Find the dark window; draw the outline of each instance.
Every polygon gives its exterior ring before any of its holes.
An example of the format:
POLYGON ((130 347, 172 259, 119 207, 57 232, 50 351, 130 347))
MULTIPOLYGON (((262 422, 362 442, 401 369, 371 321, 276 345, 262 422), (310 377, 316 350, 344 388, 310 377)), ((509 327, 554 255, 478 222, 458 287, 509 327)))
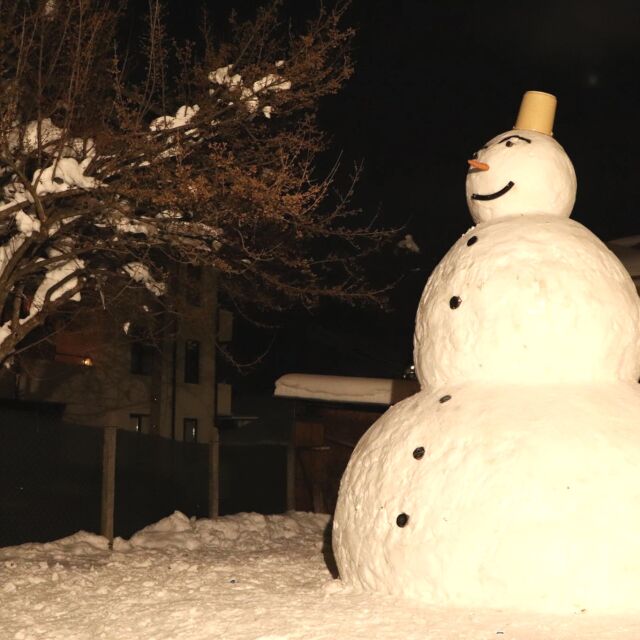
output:
POLYGON ((199 266, 191 265, 187 265, 186 274, 186 292, 187 302, 191 305, 196 306, 200 306, 201 302, 202 288, 202 268, 199 266))
POLYGON ((131 373, 142 375, 150 375, 152 371, 153 357, 153 347, 149 345, 137 342, 131 343, 131 373))
POLYGON ((200 342, 193 340, 187 340, 185 343, 185 354, 184 377, 184 382, 187 383, 198 384, 200 376, 199 355, 200 357, 200 342))
POLYGON ((134 428, 136 432, 141 433, 150 433, 150 414, 129 413, 130 421, 130 425, 134 428))
POLYGON ((197 442, 198 419, 194 418, 183 418, 183 438, 184 442, 191 443, 197 442))

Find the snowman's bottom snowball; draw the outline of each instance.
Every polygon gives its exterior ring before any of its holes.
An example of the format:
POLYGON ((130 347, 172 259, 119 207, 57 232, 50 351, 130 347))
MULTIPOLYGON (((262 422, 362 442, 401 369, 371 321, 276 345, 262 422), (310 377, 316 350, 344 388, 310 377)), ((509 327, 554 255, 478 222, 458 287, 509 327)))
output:
POLYGON ((393 407, 373 425, 358 444, 343 477, 334 522, 334 550, 342 579, 352 585, 418 598, 428 603, 569 613, 582 610, 605 612, 640 611, 640 386, 624 383, 587 386, 494 386, 470 384, 417 394, 393 407))

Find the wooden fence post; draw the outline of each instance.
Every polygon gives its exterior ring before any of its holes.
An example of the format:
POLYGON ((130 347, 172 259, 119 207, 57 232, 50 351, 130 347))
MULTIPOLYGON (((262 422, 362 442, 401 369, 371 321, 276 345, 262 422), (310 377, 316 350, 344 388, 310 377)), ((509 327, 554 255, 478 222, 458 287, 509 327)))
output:
POLYGON ((295 445, 290 441, 287 447, 286 476, 286 505, 287 511, 295 511, 295 494, 296 490, 295 481, 295 476, 296 452, 295 445))
POLYGON ((101 521, 101 534, 108 539, 110 543, 113 541, 114 535, 115 480, 117 431, 117 427, 104 427, 103 432, 102 475, 101 521))
POLYGON ((209 448, 209 518, 213 518, 219 516, 220 473, 219 470, 220 445, 219 434, 219 429, 213 425, 211 440, 209 448))

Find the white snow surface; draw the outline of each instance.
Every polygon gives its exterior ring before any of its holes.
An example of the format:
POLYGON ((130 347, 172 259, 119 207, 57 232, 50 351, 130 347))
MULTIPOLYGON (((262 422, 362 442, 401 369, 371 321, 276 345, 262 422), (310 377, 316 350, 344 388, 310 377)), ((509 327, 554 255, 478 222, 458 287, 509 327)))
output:
POLYGON ((147 265, 139 262, 131 262, 124 265, 122 268, 133 281, 143 284, 150 292, 157 296, 162 296, 165 292, 165 283, 155 280, 151 274, 147 265))
MULTIPOLYGON (((52 193, 59 193, 75 188, 90 190, 102 186, 101 182, 94 177, 83 175, 95 155, 95 147, 91 147, 88 151, 86 157, 80 161, 72 157, 54 157, 51 165, 35 171, 32 182, 38 195, 42 196, 52 193)), ((2 188, 3 196, 0 205, 0 211, 11 208, 20 203, 32 203, 34 199, 31 193, 27 191, 22 183, 18 179, 14 179, 2 188)), ((76 139, 71 144, 77 146, 78 141, 83 144, 87 141, 76 139)), ((70 147, 66 150, 74 153, 74 148, 70 147)), ((17 217, 16 221, 20 226, 20 221, 17 217)))
POLYGON ((470 160, 466 195, 475 226, 457 241, 430 276, 419 304, 414 339, 414 363, 423 391, 390 408, 367 432, 355 448, 341 483, 333 528, 336 559, 344 582, 355 587, 418 599, 426 604, 572 615, 625 613, 640 617, 640 301, 631 277, 615 255, 585 227, 569 219, 576 192, 575 173, 563 149, 549 135, 515 130, 495 137, 470 160))
POLYGON ((254 82, 252 88, 254 93, 258 93, 267 90, 276 92, 291 89, 291 82, 276 74, 269 74, 254 82))
POLYGON ((67 538, 47 544, 28 544, 0 549, 0 639, 5 640, 223 640, 443 640, 483 640, 487 638, 577 640, 629 639, 640 637, 640 618, 627 616, 595 616, 589 612, 566 616, 557 616, 431 606, 346 587, 340 580, 333 580, 322 555, 323 533, 329 520, 327 515, 300 513, 271 516, 241 514, 209 520, 191 520, 179 512, 139 532, 128 541, 117 540, 111 552, 105 538, 81 531, 67 538))
MULTIPOLYGON (((71 277, 63 283, 62 281, 77 272, 81 271, 84 267, 84 261, 77 258, 64 259, 59 251, 53 249, 49 251, 49 258, 62 257, 61 261, 53 264, 53 266, 48 267, 44 276, 33 296, 30 313, 28 317, 20 320, 24 322, 38 312, 42 310, 46 303, 48 296, 51 301, 55 301, 78 284, 77 277, 71 277)), ((70 300, 77 301, 81 300, 81 292, 76 292, 70 300)))
POLYGON ((41 148, 46 151, 55 142, 59 140, 63 133, 62 129, 53 124, 50 118, 43 118, 39 123, 36 119, 24 125, 16 124, 9 133, 8 138, 9 147, 11 151, 15 150, 20 145, 25 153, 29 153, 38 149, 39 143, 41 148))
POLYGON ((192 106, 184 105, 177 109, 175 116, 164 115, 156 118, 150 123, 149 128, 152 131, 158 131, 177 128, 188 124, 198 112, 200 108, 198 104, 192 106))
POLYGON ((341 573, 347 583, 420 599, 430 604, 515 609, 569 614, 582 612, 634 612, 640 621, 640 417, 640 392, 636 383, 544 385, 466 383, 419 393, 389 409, 358 443, 343 479, 334 524, 334 546, 341 573), (407 523, 396 522, 401 513, 409 517, 407 523))
POLYGON ((15 220, 19 233, 29 238, 33 233, 38 233, 41 228, 41 223, 35 216, 27 214, 22 210, 18 210, 15 214, 15 220))
POLYGON ((489 165, 487 170, 470 169, 466 181, 467 201, 472 218, 478 223, 513 215, 537 214, 541 213, 563 217, 570 216, 576 198, 576 177, 572 163, 560 144, 548 135, 534 131, 512 130, 499 135, 488 142, 477 154, 477 160, 489 165), (511 183, 514 183, 505 194, 486 200, 474 199, 473 195, 484 197, 498 194, 511 183))
MULTIPOLYGON (((257 80, 250 86, 244 86, 243 79, 240 74, 231 74, 234 65, 230 64, 219 68, 209 73, 209 82, 227 86, 231 92, 241 88, 241 95, 240 100, 249 113, 255 113, 260 105, 258 94, 264 94, 270 92, 286 91, 291 89, 292 82, 277 74, 268 74, 257 80)), ((271 105, 267 105, 262 108, 263 117, 270 119, 273 111, 271 105)), ((284 60, 279 60, 275 62, 276 69, 284 66, 284 60)), ((212 88, 209 93, 215 93, 212 88)), ((229 105, 234 104, 230 101, 229 105)))
POLYGON ((240 74, 231 75, 230 73, 234 66, 230 64, 219 68, 212 72, 210 72, 208 77, 210 81, 220 85, 227 85, 232 89, 242 85, 242 78, 240 74))
POLYGON ((390 405, 414 393, 419 389, 416 381, 377 378, 355 377, 292 373, 280 377, 275 384, 274 396, 353 403, 390 405))
POLYGON ((620 380, 636 381, 640 374, 640 302, 633 282, 621 263, 596 236, 576 221, 551 215, 509 216, 477 225, 460 238, 435 269, 423 292, 417 315, 414 345, 414 358, 418 377, 423 387, 437 388, 446 383, 469 381, 537 383, 620 380))
POLYGON ((33 182, 39 195, 62 192, 74 188, 79 188, 88 190, 96 188, 102 184, 93 177, 83 175, 90 158, 80 163, 75 159, 70 157, 65 158, 56 158, 50 166, 34 172, 33 182))

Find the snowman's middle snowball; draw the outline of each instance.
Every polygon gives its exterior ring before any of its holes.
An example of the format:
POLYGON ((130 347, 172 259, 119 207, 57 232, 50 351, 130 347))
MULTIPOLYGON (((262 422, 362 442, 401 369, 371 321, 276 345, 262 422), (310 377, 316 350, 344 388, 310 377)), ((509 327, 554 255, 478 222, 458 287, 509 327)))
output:
POLYGON ((416 321, 414 360, 422 388, 469 381, 536 383, 596 381, 636 381, 640 373, 640 302, 632 280, 616 257, 588 229, 571 219, 545 215, 505 218, 479 225, 460 238, 433 272, 422 295, 416 321))

